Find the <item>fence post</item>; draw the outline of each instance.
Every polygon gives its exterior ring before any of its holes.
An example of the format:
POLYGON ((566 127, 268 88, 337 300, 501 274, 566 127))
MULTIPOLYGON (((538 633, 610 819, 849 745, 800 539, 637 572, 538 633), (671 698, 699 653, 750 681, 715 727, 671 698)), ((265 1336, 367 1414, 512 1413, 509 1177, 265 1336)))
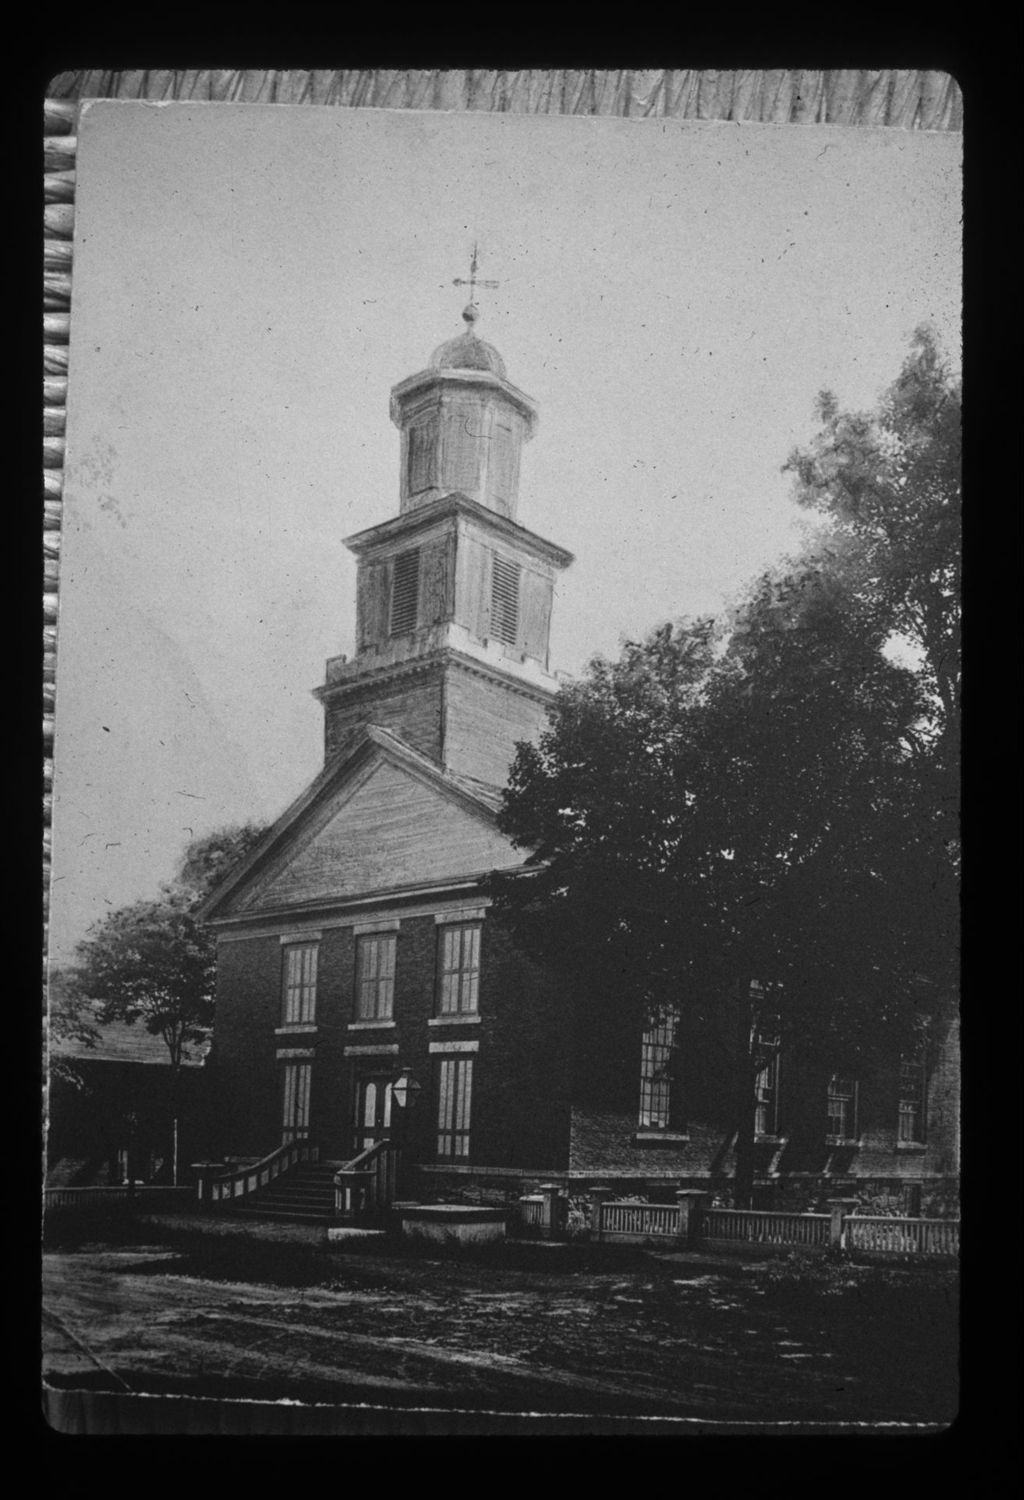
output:
POLYGON ((702 1236, 703 1214, 710 1196, 705 1190, 691 1188, 676 1190, 675 1196, 679 1206, 678 1242, 681 1248, 695 1245, 702 1236))
POLYGON ((591 1217, 591 1238, 597 1241, 602 1239, 604 1224, 604 1216, 603 1212, 605 1202, 613 1196, 613 1190, 606 1186, 595 1186, 589 1191, 592 1202, 591 1217))
POLYGON ((544 1199, 541 1210, 541 1238, 549 1239, 555 1237, 558 1227, 558 1184, 549 1182, 541 1184, 538 1190, 544 1199))
POLYGON ((208 1205, 212 1198, 212 1190, 211 1179, 216 1173, 225 1171, 223 1163, 204 1161, 190 1164, 196 1175, 197 1198, 200 1204, 208 1205))
POLYGON ((852 1213, 859 1205, 859 1199, 851 1198, 826 1199, 830 1214, 830 1247, 835 1248, 842 1248, 844 1239, 844 1222, 847 1215, 852 1213))

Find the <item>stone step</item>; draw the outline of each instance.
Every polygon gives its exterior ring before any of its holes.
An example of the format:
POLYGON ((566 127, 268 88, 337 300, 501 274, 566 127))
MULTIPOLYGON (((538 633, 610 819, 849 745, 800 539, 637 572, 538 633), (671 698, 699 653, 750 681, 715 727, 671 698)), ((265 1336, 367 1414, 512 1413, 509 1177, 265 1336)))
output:
POLYGON ((261 1210, 283 1212, 308 1213, 320 1216, 334 1217, 334 1202, 279 1199, 254 1200, 251 1205, 254 1209, 261 1210))
POLYGON ((336 1222, 332 1214, 278 1209, 270 1207, 253 1206, 246 1208, 231 1209, 232 1216, 236 1216, 278 1222, 289 1222, 324 1225, 336 1222))

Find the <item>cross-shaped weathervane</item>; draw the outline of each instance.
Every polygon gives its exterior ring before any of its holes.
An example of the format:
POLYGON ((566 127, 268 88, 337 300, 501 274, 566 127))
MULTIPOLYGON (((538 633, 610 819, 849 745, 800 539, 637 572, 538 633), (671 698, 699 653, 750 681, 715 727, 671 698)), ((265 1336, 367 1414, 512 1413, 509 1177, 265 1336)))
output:
POLYGON ((498 287, 500 283, 496 281, 477 279, 478 259, 478 247, 474 243, 469 279, 456 278, 452 281, 454 286, 468 286, 470 290, 470 305, 475 306, 475 291, 478 286, 493 289, 498 287))

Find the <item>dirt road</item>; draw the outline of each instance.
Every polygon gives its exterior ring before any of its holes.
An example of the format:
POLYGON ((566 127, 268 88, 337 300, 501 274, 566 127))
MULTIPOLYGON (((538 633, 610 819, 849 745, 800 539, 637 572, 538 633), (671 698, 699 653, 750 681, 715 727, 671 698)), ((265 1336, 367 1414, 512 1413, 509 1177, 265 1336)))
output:
POLYGON ((908 1306, 903 1328, 893 1327, 890 1296, 883 1310, 867 1282, 829 1300, 811 1296, 780 1306, 755 1274, 712 1272, 667 1258, 635 1257, 627 1267, 574 1270, 524 1268, 272 1246, 224 1244, 195 1247, 96 1247, 46 1255, 44 1298, 44 1372, 55 1387, 333 1403, 367 1402, 399 1409, 431 1408, 676 1417, 705 1420, 844 1424, 888 1422, 944 1424, 955 1414, 955 1328, 951 1310, 936 1348, 936 1319, 908 1306))

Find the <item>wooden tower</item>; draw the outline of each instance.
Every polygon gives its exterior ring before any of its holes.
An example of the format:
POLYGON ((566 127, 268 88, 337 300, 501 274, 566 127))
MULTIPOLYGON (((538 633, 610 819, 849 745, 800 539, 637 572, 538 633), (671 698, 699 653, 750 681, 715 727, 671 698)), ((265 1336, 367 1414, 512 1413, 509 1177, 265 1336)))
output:
POLYGON ((474 332, 478 309, 472 300, 463 313, 466 331, 437 348, 426 368, 391 389, 390 416, 402 435, 399 514, 345 540, 358 559, 356 655, 328 660, 325 683, 315 691, 325 707, 325 750, 330 761, 362 725, 373 724, 391 731, 449 772, 499 786, 505 783, 517 740, 537 738, 558 685, 549 668, 549 632, 555 577, 573 561, 570 553, 521 526, 517 520, 521 446, 535 431, 537 416, 532 400, 508 381, 500 354, 474 332))

